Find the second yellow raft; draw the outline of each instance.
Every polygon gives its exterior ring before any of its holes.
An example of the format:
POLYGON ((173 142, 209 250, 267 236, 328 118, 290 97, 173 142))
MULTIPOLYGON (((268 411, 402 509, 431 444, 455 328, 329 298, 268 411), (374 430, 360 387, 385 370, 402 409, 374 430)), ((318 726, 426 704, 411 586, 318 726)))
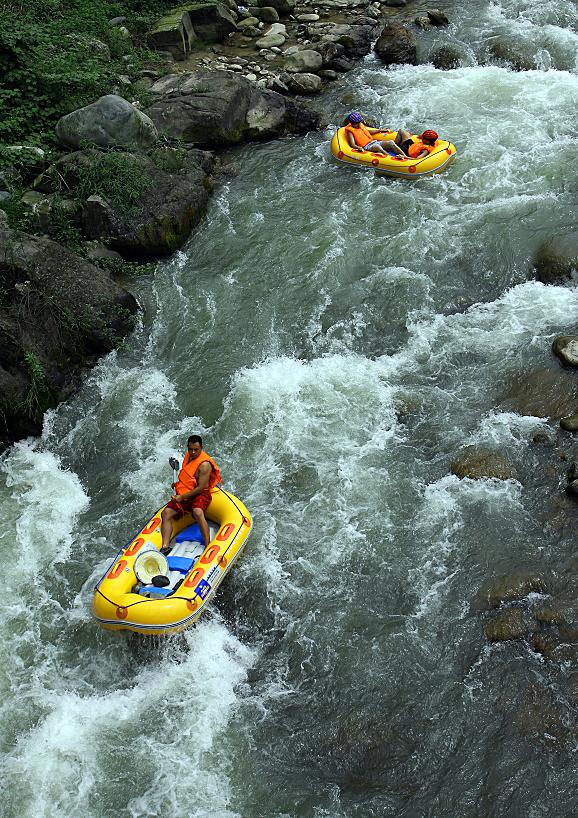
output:
MULTIPOLYGON (((403 159, 377 152, 366 151, 360 148, 352 148, 348 142, 345 127, 337 129, 331 141, 331 153, 339 161, 367 168, 381 175, 412 178, 440 172, 449 166, 456 158, 456 147, 451 143, 442 139, 438 139, 434 150, 426 156, 420 159, 403 159)), ((377 133, 374 138, 379 139, 395 139, 397 131, 377 133)), ((412 134, 414 141, 420 137, 412 134)))

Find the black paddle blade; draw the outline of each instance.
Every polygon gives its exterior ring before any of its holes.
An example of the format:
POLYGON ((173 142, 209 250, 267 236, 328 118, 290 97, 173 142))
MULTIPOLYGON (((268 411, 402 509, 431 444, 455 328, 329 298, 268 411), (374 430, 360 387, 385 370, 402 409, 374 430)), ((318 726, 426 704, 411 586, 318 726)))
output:
POLYGON ((178 470, 179 468, 179 462, 176 458, 172 457, 168 460, 169 464, 173 470, 178 470))

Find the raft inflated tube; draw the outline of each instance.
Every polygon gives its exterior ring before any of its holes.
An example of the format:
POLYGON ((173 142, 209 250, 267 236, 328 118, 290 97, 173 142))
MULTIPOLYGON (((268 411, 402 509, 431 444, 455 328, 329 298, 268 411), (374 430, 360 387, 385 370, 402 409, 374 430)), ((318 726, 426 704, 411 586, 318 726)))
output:
MULTIPOLYGON (((384 175, 412 178, 440 172, 447 168, 456 159, 456 149, 454 145, 446 140, 438 139, 433 151, 421 159, 409 158, 405 159, 384 154, 351 147, 347 138, 346 130, 343 126, 337 130, 332 139, 330 149, 333 156, 339 161, 367 168, 384 175)), ((374 134, 374 139, 389 139, 394 140, 397 135, 395 131, 374 134)), ((414 141, 420 138, 416 135, 411 135, 414 141)))
MULTIPOLYGON (((207 520, 218 530, 198 558, 186 562, 182 580, 174 590, 163 589, 164 596, 144 596, 139 593, 139 581, 135 573, 135 561, 149 551, 152 558, 147 575, 168 561, 159 553, 156 561, 153 549, 159 552, 162 545, 161 520, 162 508, 124 548, 120 550, 107 572, 96 585, 93 600, 93 614, 102 627, 112 630, 129 630, 140 634, 154 635, 175 633, 193 624, 202 613, 226 574, 242 551, 252 526, 251 516, 242 501, 220 487, 212 490, 212 500, 206 512, 207 520)), ((194 522, 192 516, 187 514, 182 518, 173 520, 172 539, 194 522)))

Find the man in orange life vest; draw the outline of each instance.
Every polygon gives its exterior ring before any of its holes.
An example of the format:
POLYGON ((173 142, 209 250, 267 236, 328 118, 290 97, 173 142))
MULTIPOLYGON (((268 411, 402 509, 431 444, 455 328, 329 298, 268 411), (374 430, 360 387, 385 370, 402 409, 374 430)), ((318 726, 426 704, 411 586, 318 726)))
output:
POLYGON ((202 438, 197 435, 193 435, 188 438, 187 449, 177 481, 173 486, 175 493, 161 515, 162 548, 169 547, 172 530, 172 520, 190 512, 199 526, 206 545, 210 542, 210 535, 208 525, 204 514, 211 501, 211 491, 221 480, 220 470, 214 460, 204 452, 202 438))

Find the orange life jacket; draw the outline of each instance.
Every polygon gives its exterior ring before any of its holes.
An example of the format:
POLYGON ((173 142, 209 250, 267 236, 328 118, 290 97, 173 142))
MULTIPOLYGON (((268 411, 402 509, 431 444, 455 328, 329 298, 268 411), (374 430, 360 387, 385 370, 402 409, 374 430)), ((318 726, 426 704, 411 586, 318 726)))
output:
POLYGON ((355 142, 358 147, 364 148, 367 144, 375 139, 375 136, 370 133, 366 126, 361 122, 358 127, 354 128, 349 124, 345 126, 345 130, 352 134, 355 142))
POLYGON ((198 469, 203 462, 209 462, 211 465, 211 474, 207 490, 213 489, 221 480, 220 470, 214 460, 202 450, 196 458, 191 460, 188 451, 185 455, 182 467, 179 473, 176 488, 176 494, 183 494, 195 489, 198 483, 196 475, 198 469))
POLYGON ((419 140, 409 146, 407 151, 409 156, 413 158, 417 157, 425 149, 429 154, 433 151, 437 144, 437 140, 433 145, 428 145, 424 143, 420 140, 419 140))

